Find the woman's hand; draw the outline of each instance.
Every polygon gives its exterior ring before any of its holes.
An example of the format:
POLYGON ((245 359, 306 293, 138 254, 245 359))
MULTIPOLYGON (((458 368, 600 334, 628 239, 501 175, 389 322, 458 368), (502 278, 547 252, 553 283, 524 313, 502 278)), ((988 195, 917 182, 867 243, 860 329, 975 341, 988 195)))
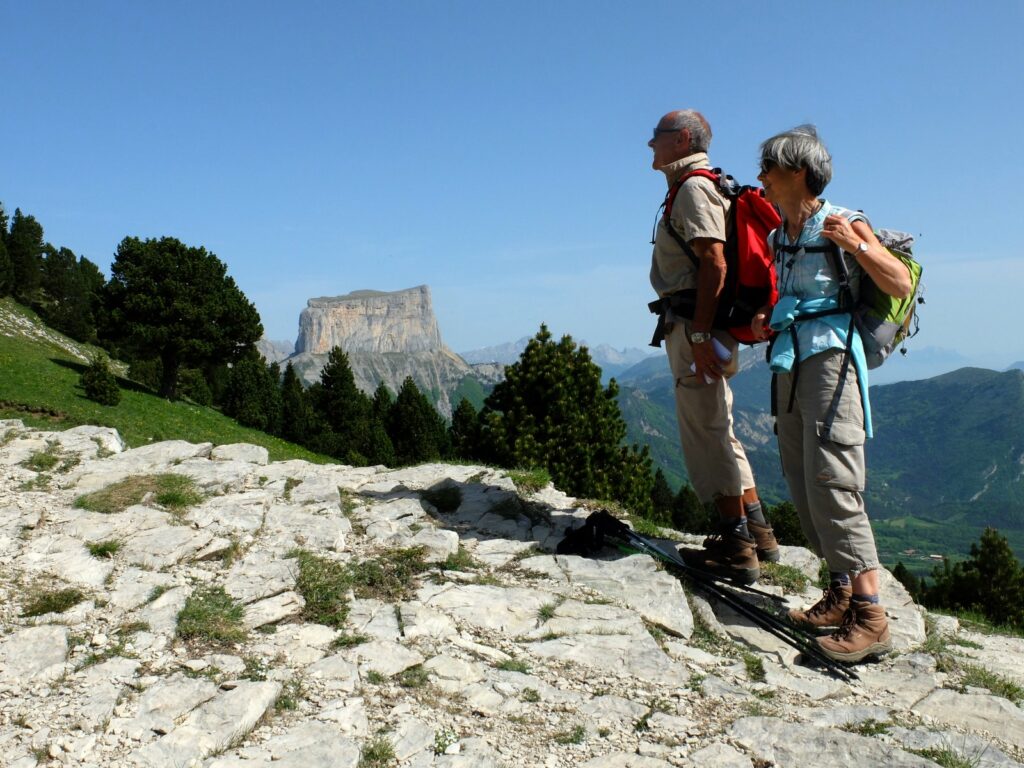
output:
POLYGON ((761 341, 767 340, 770 336, 770 331, 768 327, 770 309, 766 307, 759 310, 753 317, 751 323, 751 330, 755 339, 761 341))
POLYGON ((830 214, 824 219, 822 234, 825 238, 833 242, 845 251, 853 253, 862 239, 856 235, 850 221, 846 217, 835 214, 830 214))
POLYGON ((879 288, 885 293, 895 298, 907 298, 912 288, 909 271, 905 264, 895 257, 880 243, 868 224, 861 220, 851 222, 843 216, 833 215, 826 216, 823 227, 823 236, 835 243, 843 250, 853 255, 879 288), (867 245, 867 252, 858 252, 858 246, 862 242, 867 245))

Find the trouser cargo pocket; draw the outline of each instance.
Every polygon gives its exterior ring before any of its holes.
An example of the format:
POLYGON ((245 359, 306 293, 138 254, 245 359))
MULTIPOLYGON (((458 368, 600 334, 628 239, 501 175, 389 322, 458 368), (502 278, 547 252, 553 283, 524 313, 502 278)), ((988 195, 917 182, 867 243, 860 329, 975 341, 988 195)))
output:
POLYGON ((837 419, 833 422, 831 430, 827 431, 823 422, 816 422, 817 438, 815 449, 813 473, 815 483, 822 486, 860 492, 864 490, 866 477, 864 454, 865 430, 860 423, 837 419))

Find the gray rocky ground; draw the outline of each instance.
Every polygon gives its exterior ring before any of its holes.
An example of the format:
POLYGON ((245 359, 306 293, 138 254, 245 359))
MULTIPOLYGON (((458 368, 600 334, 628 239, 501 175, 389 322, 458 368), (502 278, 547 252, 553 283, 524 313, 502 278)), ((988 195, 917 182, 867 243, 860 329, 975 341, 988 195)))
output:
MULTIPOLYGON (((268 461, 264 448, 168 442, 127 450, 115 431, 91 426, 47 433, 0 420, 0 764, 10 766, 202 766, 209 768, 356 766, 562 766, 654 768, 660 766, 1020 765, 1024 755, 1024 710, 1010 700, 1024 683, 1024 640, 966 632, 952 618, 927 616, 886 573, 883 589, 898 651, 879 663, 859 666, 860 682, 846 683, 802 665, 791 648, 686 587, 646 556, 611 553, 597 560, 552 555, 566 528, 583 520, 590 510, 553 489, 521 493, 506 473, 480 467, 437 464, 398 470, 268 461), (420 547, 427 564, 399 597, 346 594, 347 617, 339 628, 312 621, 296 550, 342 565, 396 562, 409 547, 420 547), (149 494, 118 512, 86 511, 75 500, 124 480, 165 473, 187 476, 203 495, 182 510, 149 494), (195 597, 217 588, 239 607, 238 634, 229 640, 183 639, 178 615, 195 597), (38 616, 25 615, 34 599, 59 590, 77 591, 75 603, 38 616)), ((784 547, 784 562, 814 577, 819 565, 806 550, 784 547)), ((789 604, 812 602, 816 588, 784 596, 789 604)))

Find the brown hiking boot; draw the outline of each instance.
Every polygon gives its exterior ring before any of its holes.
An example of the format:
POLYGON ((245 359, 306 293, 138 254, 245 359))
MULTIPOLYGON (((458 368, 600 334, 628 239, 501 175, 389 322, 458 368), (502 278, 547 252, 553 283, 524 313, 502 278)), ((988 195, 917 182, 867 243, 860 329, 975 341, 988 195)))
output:
POLYGON ((816 639, 821 651, 834 660, 847 663, 858 662, 868 656, 885 654, 893 650, 885 610, 881 605, 855 601, 851 601, 850 606, 839 628, 834 634, 816 639))
MULTIPOLYGON (((748 519, 747 521, 748 529, 755 542, 757 559, 762 562, 779 562, 781 552, 770 525, 760 524, 748 519)), ((704 539, 703 546, 708 552, 709 556, 716 556, 718 548, 722 546, 726 533, 720 531, 710 535, 704 539)))
POLYGON ((788 613, 790 620, 796 624, 817 629, 828 627, 839 627, 850 606, 852 591, 852 585, 834 582, 824 590, 821 598, 807 610, 792 609, 788 613))
POLYGON ((753 537, 744 537, 730 530, 723 530, 708 539, 715 539, 715 544, 703 550, 679 551, 688 564, 710 571, 723 578, 742 584, 753 584, 760 578, 761 568, 758 564, 757 548, 753 537))

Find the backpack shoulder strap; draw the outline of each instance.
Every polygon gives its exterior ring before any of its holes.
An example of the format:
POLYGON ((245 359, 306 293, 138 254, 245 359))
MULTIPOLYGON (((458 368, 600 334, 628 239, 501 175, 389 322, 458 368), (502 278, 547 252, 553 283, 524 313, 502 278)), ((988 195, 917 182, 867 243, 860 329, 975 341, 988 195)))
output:
MULTIPOLYGON (((671 214, 677 193, 687 180, 694 177, 701 177, 714 181, 721 189, 723 181, 731 178, 724 175, 720 169, 697 169, 684 174, 678 179, 669 191, 663 204, 664 209, 662 217, 666 230, 697 268, 699 264, 699 259, 690 246, 679 232, 671 225, 671 214)), ((727 194, 723 189, 723 194, 727 194)))

